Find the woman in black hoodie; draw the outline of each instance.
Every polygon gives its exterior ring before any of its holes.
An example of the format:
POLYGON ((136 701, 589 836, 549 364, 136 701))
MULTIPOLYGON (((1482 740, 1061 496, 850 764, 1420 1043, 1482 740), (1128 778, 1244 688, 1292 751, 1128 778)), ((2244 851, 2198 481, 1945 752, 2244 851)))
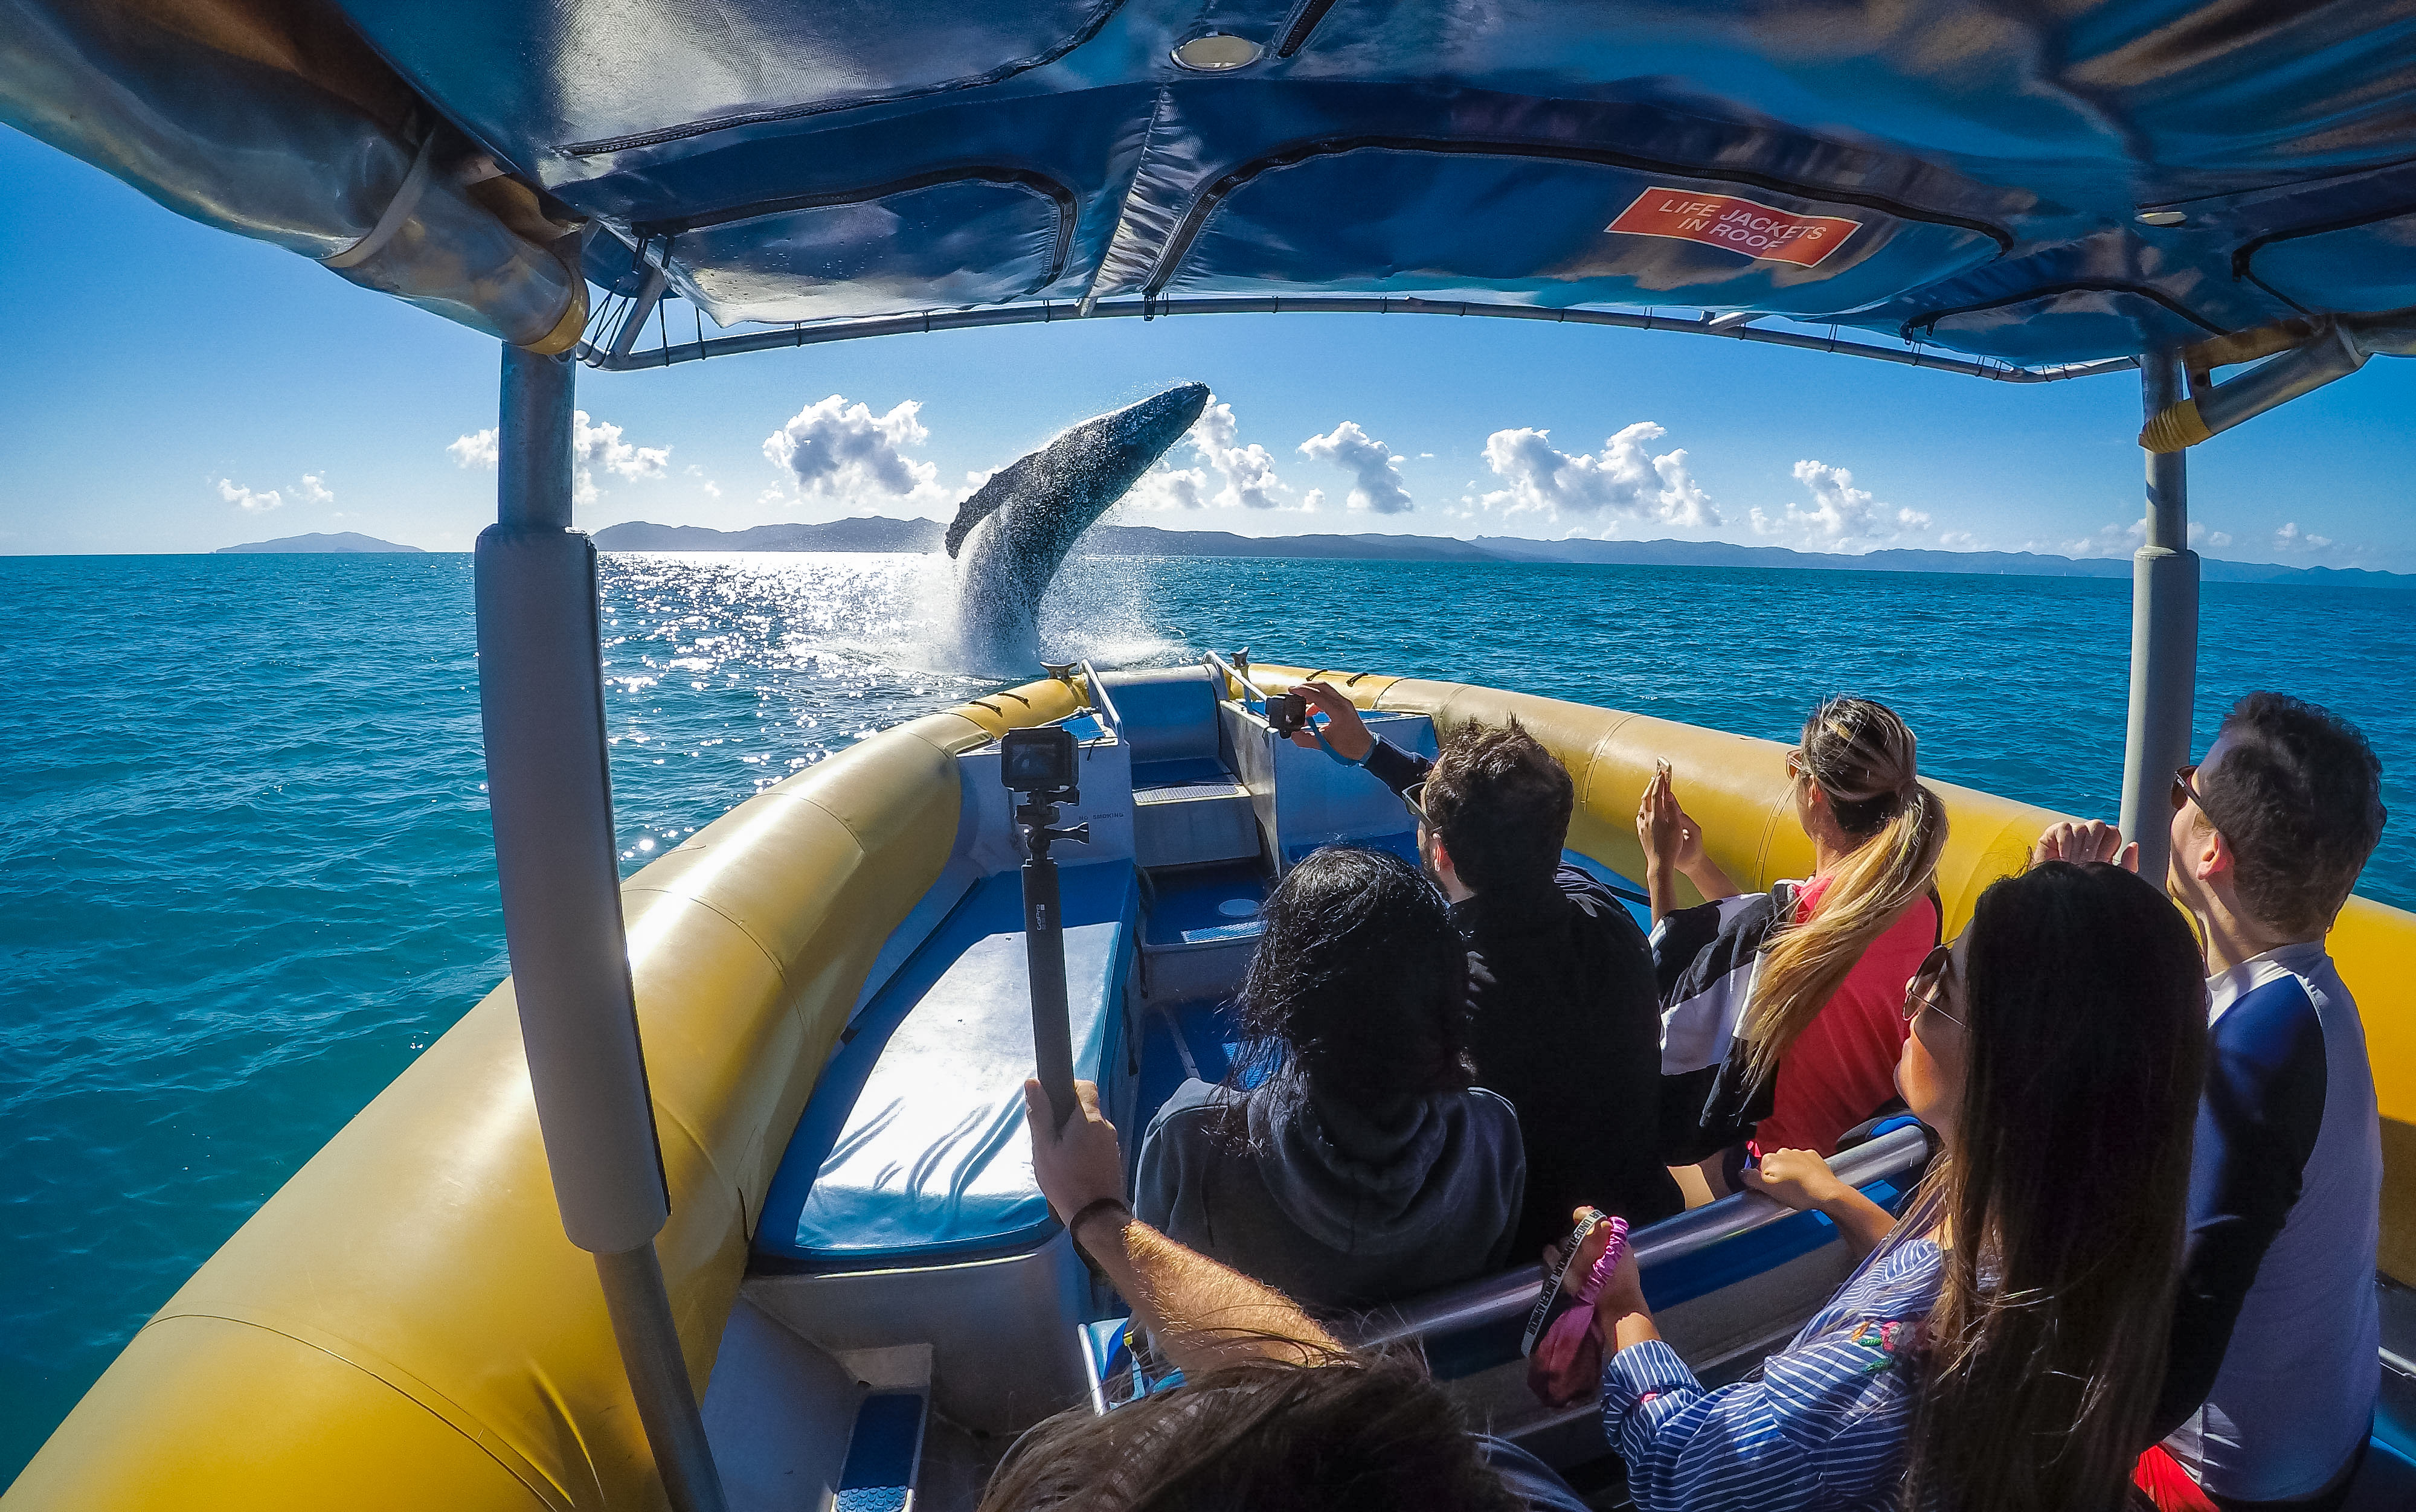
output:
POLYGON ((1465 954, 1439 893, 1412 865, 1382 851, 1329 847, 1297 864, 1266 904, 1264 931, 1238 1001, 1245 1045, 1223 1086, 1186 1081, 1153 1120, 1141 1146, 1133 1208, 1139 1218, 1175 1240, 1307 1303, 1351 1308, 1398 1299, 1499 1269, 1507 1263, 1526 1172, 1516 1113, 1500 1096, 1469 1085, 1465 954))

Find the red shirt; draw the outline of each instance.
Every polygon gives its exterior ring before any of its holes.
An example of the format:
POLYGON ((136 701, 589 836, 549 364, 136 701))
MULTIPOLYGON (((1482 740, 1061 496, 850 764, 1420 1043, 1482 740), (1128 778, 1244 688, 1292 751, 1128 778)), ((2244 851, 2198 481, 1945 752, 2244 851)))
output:
MULTIPOLYGON (((1757 1126, 1752 1143, 1760 1153, 1785 1148, 1809 1148, 1825 1157, 1834 1154, 1837 1139, 1895 1096, 1894 1076, 1909 1029, 1901 1011, 1908 981, 1935 945, 1940 928, 1935 906, 1925 898, 1918 902, 1866 949, 1837 991, 1783 1056, 1777 1074, 1773 1113, 1757 1126)), ((1809 920, 1831 881, 1817 876, 1802 891, 1796 921, 1809 920)))

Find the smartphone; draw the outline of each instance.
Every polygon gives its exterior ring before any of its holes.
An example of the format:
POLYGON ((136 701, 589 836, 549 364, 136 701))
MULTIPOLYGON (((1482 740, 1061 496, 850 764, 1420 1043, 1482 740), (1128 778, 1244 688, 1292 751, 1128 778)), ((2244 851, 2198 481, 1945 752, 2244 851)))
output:
POLYGON ((1529 1319, 1520 1348, 1521 1357, 1529 1355, 1547 1325, 1566 1277, 1585 1240, 1594 1228, 1606 1220, 1606 1215, 1592 1207, 1580 1208, 1576 1227, 1561 1248, 1561 1259, 1546 1280, 1541 1295, 1529 1319))

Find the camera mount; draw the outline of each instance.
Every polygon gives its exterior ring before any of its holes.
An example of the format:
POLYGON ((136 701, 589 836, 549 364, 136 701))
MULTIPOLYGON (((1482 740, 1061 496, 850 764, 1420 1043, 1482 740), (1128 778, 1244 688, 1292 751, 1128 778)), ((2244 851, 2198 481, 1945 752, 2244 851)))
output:
POLYGON ((1079 801, 1078 775, 1079 745, 1072 732, 1058 726, 1008 730, 1002 739, 1002 779, 1019 799, 1012 813, 1019 848, 1024 855, 1021 876, 1036 1072, 1050 1103, 1053 1124, 1061 1129, 1076 1110, 1059 877, 1049 847, 1054 840, 1088 844, 1088 823, 1059 827, 1059 807, 1079 801))

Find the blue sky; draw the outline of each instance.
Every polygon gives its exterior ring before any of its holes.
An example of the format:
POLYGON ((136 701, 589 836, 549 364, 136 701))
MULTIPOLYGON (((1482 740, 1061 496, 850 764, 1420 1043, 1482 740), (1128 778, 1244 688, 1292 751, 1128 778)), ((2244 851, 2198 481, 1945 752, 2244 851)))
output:
MULTIPOLYGON (((1256 534, 1333 531, 1709 538, 1822 549, 1949 546, 2127 555, 2139 506, 2138 391, 2129 375, 2023 387, 1693 337, 1427 317, 1281 315, 1099 322, 838 344, 619 376, 581 371, 591 529, 631 519, 725 528, 867 514, 946 516, 975 478, 1073 422, 1185 378, 1209 383, 1226 409, 1123 509, 1126 521, 1256 534), (856 462, 820 473, 780 462, 853 446, 856 462)), ((433 549, 464 549, 492 515, 493 472, 478 461, 477 432, 493 425, 497 353, 489 339, 339 279, 290 254, 188 223, 95 170, 0 127, 0 273, 14 294, 0 394, 0 553, 190 551, 304 531, 353 531, 433 549)), ((2416 361, 2381 358, 2363 372, 2193 450, 2191 491, 2206 554, 2235 560, 2416 569, 2408 415, 2416 412, 2416 361)))

